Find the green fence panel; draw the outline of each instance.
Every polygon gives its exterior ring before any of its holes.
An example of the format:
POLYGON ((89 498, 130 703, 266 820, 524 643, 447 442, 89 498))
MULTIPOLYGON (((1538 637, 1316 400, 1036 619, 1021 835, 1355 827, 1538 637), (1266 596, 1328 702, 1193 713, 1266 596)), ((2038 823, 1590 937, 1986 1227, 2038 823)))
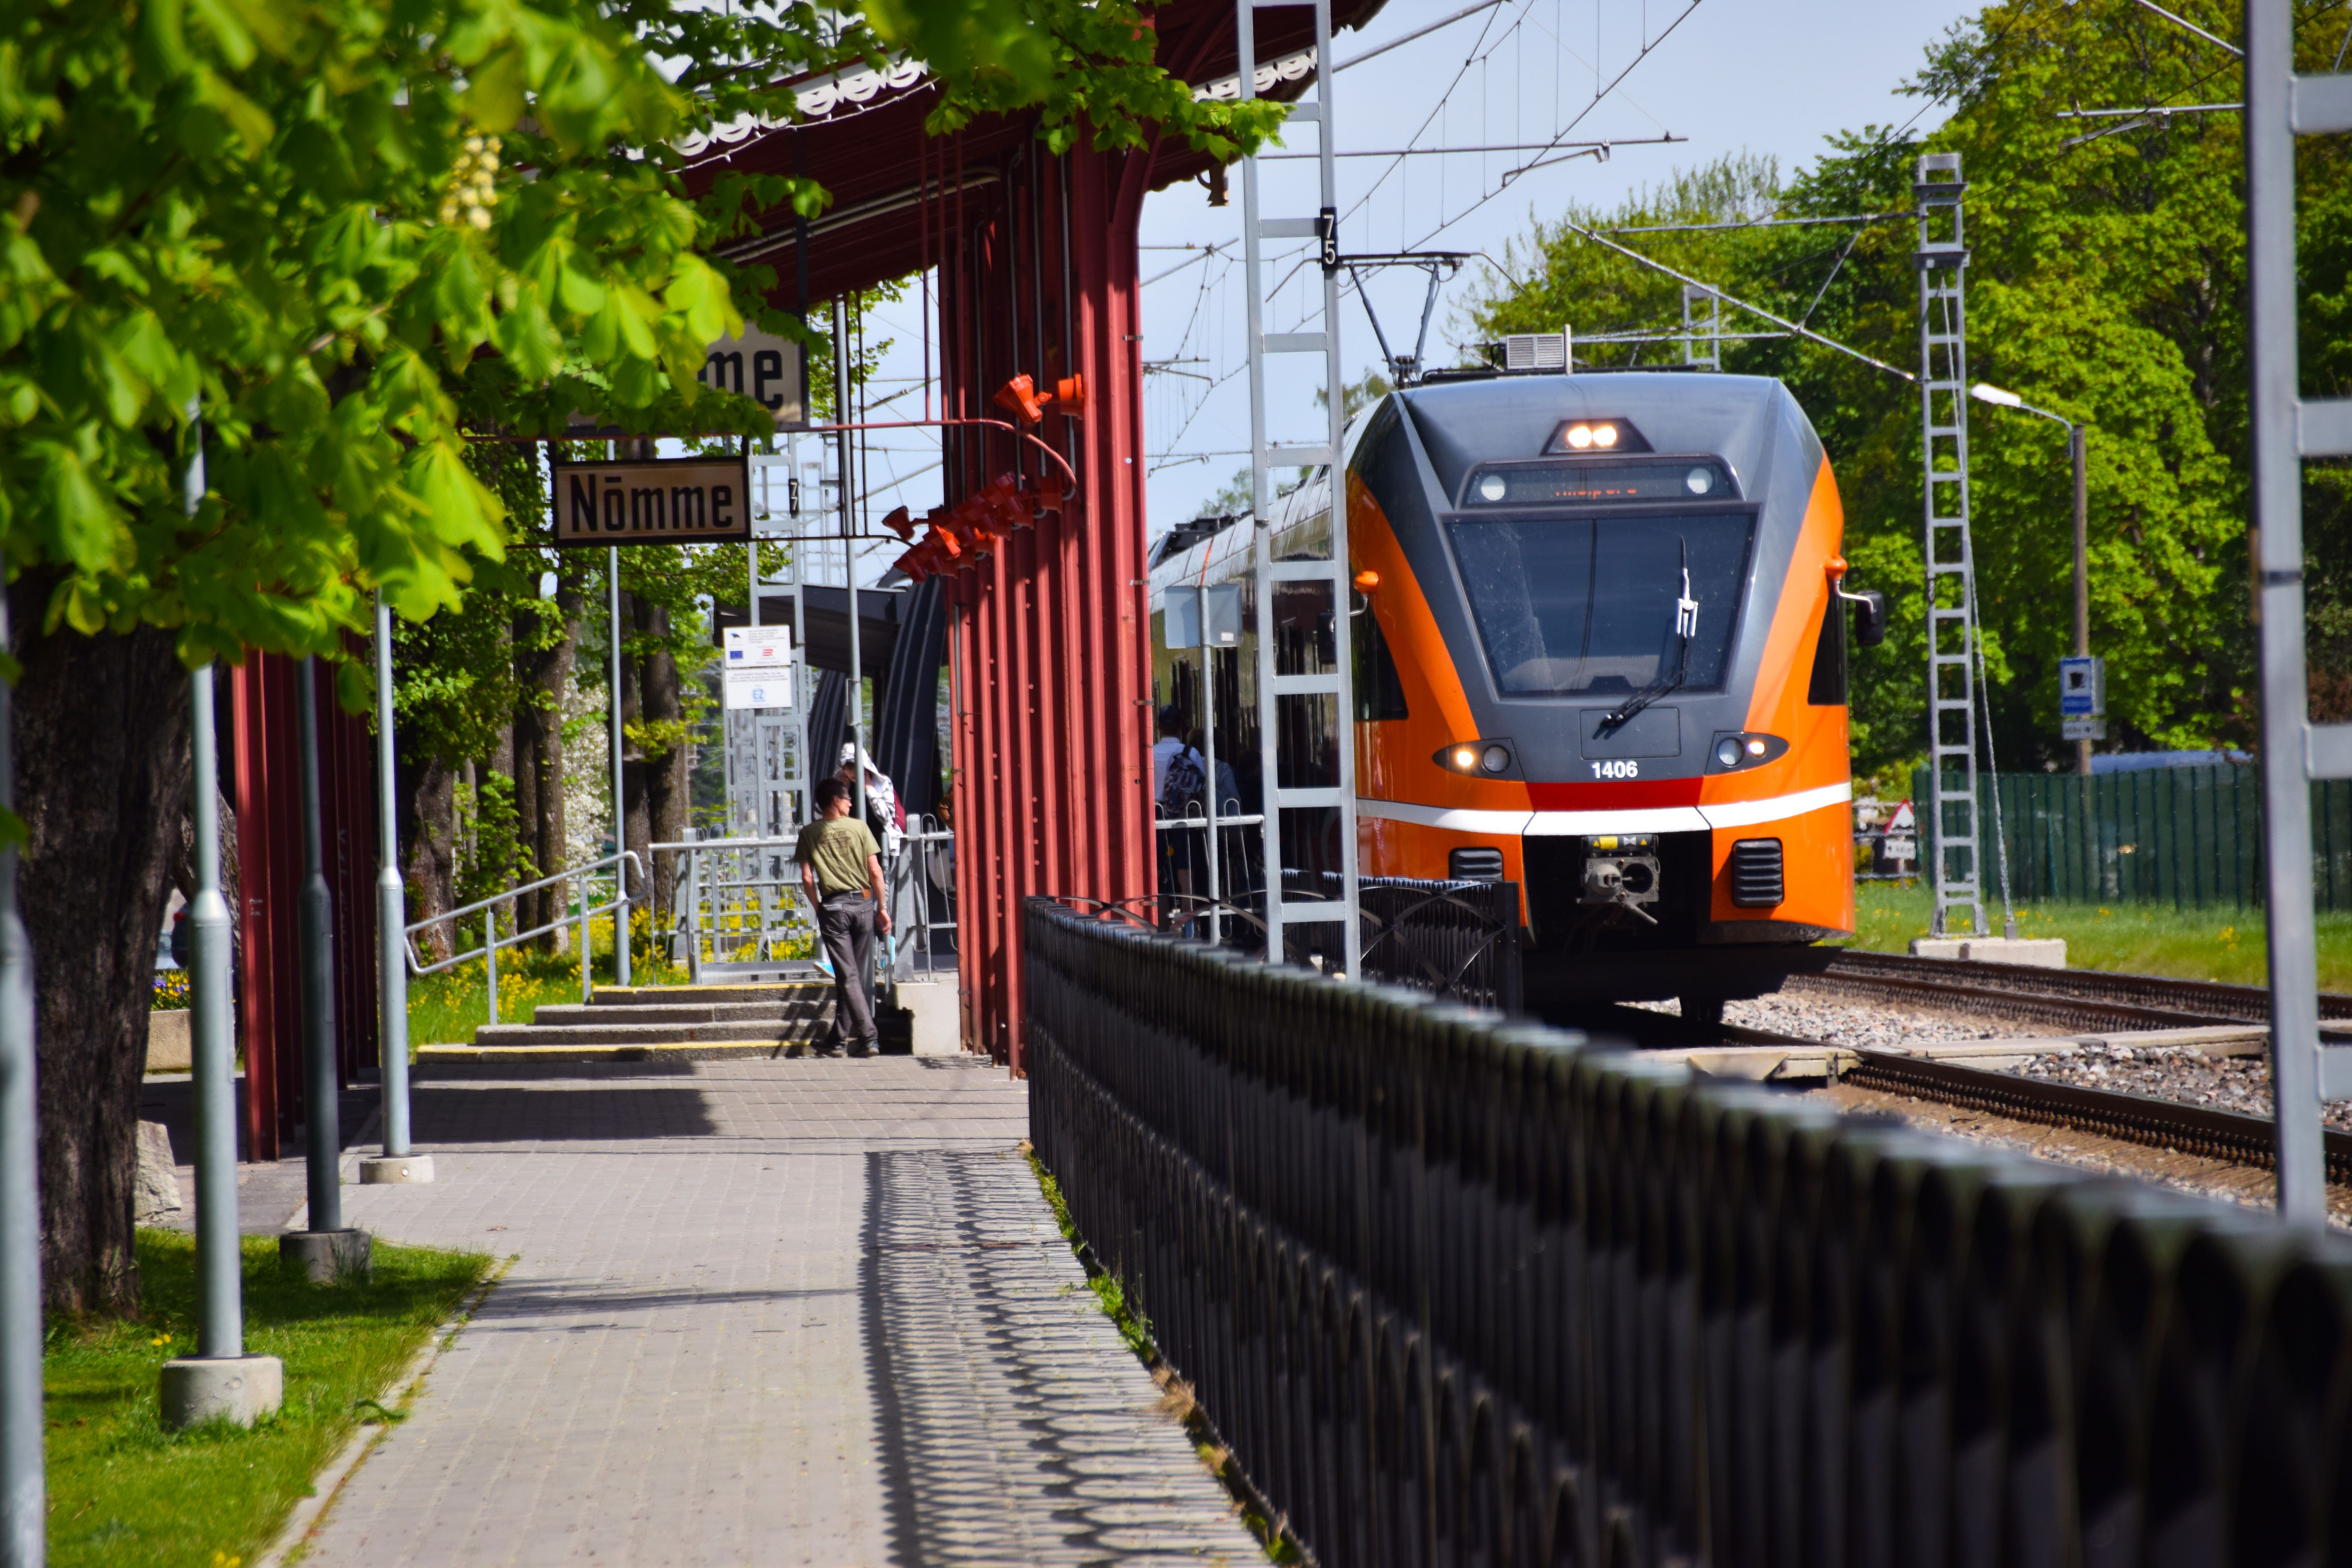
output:
MULTIPOLYGON (((1997 822, 2012 899, 2022 901, 2160 903, 2181 909, 2259 907, 2262 894, 2261 773, 2252 766, 2217 765, 2114 773, 2083 778, 2074 774, 1978 775, 1979 838, 1985 851, 1980 881, 1989 904, 1999 905, 2003 866, 1992 845, 1997 822)), ((2323 912, 2352 909, 2352 783, 2323 780, 2311 785, 2315 904, 2323 912)), ((1913 773, 1913 800, 1927 799, 1928 776, 1923 767, 1913 773)), ((1939 825, 1923 812, 1921 825, 1931 836, 1939 825)), ((1926 845, 1921 864, 1932 864, 1932 845, 1926 845)))

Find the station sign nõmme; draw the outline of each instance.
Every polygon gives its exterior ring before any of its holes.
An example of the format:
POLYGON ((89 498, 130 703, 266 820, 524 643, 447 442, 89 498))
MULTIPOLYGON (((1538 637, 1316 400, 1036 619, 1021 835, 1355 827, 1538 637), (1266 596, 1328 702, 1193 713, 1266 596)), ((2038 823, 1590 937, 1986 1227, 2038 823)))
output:
POLYGON ((579 463, 561 461, 551 464, 555 544, 561 548, 747 542, 752 537, 749 461, 740 455, 579 463))

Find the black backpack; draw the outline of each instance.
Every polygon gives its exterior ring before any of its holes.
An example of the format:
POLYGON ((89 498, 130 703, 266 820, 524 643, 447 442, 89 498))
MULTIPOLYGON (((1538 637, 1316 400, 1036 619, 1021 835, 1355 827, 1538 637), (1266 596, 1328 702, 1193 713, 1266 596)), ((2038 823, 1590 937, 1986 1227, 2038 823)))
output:
POLYGON ((1186 816, 1190 806, 1200 804, 1204 799, 1206 784, 1204 767, 1199 753, 1186 746, 1170 758, 1165 770, 1159 803, 1162 816, 1171 818, 1181 818, 1186 816))

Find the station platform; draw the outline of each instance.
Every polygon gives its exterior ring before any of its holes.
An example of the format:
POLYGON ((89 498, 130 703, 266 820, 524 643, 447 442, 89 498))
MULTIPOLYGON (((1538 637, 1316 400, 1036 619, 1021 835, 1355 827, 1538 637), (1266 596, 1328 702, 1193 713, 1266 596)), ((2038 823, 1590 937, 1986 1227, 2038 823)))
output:
POLYGON ((1028 1131, 1027 1088, 979 1058, 583 1063, 556 1073, 420 1079, 413 1094, 417 1148, 436 1157, 436 1184, 346 1188, 345 1220, 387 1240, 483 1250, 512 1261, 425 1377, 405 1420, 388 1427, 299 1530, 304 1564, 500 1564, 1251 1563, 1265 1559, 1144 1366, 1100 1310, 1019 1145, 1028 1131))

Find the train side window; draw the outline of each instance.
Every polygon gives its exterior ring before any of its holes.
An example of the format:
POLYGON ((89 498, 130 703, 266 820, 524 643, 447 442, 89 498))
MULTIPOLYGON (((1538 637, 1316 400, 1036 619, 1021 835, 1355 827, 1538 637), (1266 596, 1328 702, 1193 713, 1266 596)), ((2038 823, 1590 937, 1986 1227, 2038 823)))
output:
POLYGON ((1818 706, 1845 706, 1848 701, 1848 664, 1845 607, 1843 602, 1833 596, 1829 603, 1817 643, 1808 694, 1808 704, 1818 706))
POLYGON ((1351 637, 1354 657, 1353 685, 1357 721, 1377 721, 1405 719, 1410 716, 1396 667, 1376 616, 1361 594, 1351 594, 1352 618, 1351 637))

